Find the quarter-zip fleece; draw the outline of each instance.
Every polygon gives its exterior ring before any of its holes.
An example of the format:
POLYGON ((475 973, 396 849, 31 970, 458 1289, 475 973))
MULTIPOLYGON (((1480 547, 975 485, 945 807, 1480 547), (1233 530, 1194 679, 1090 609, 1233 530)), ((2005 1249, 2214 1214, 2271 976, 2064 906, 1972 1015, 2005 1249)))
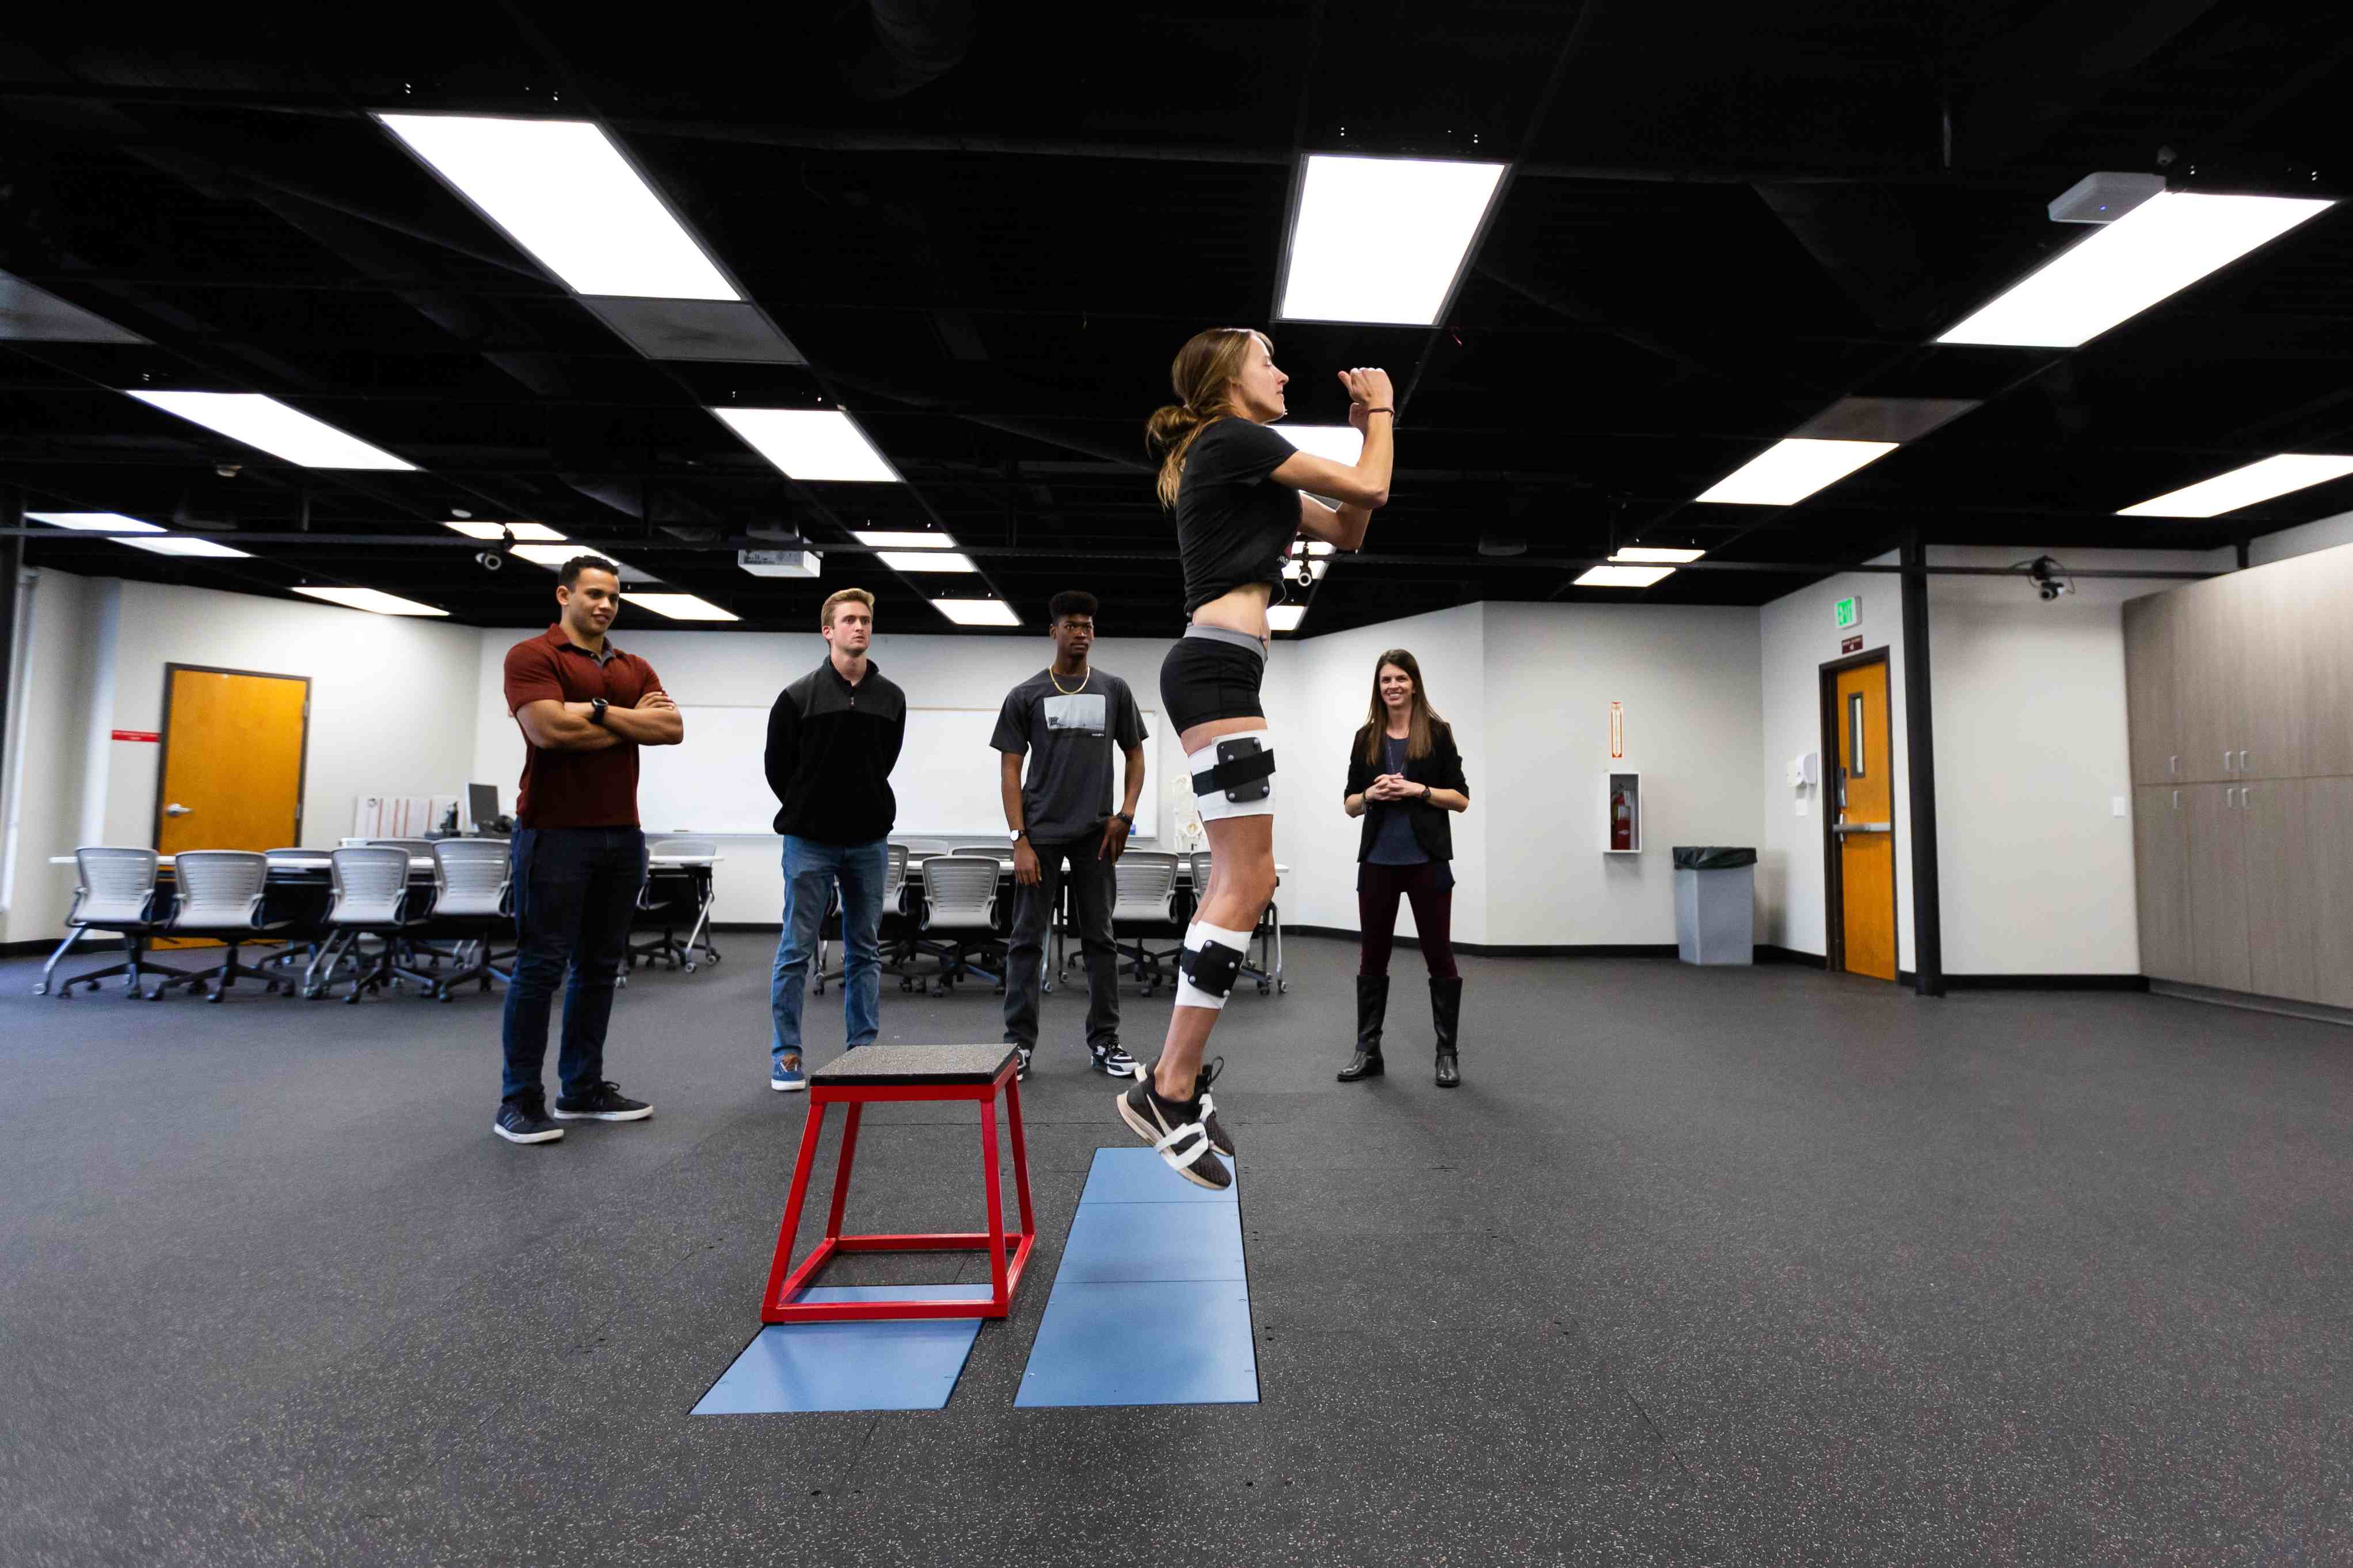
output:
POLYGON ((864 679, 854 686, 841 677, 828 657, 815 669, 785 688, 771 710, 765 756, 766 777, 780 804, 773 826, 780 834, 836 845, 865 844, 887 837, 895 821, 895 797, 888 781, 904 741, 905 694, 869 660, 864 679))

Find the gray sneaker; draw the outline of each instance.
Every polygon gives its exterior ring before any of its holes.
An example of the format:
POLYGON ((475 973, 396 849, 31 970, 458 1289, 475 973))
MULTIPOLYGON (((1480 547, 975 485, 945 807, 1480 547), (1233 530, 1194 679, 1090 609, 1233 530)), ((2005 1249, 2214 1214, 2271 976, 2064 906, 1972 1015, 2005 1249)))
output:
POLYGON ((543 1101, 502 1104, 494 1121, 494 1133, 509 1142, 522 1144, 533 1144, 560 1141, 565 1135, 565 1130, 546 1116, 543 1101))

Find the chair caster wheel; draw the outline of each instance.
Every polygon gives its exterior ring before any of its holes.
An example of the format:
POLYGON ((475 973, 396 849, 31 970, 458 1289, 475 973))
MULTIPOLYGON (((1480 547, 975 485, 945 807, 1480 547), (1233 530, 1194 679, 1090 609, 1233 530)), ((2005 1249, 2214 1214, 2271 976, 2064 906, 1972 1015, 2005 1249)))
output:
POLYGON ((1287 994, 1288 989, 1287 978, 1277 981, 1277 994, 1287 994))
POLYGON ((684 972, 688 973, 695 973, 697 967, 696 963, 689 963, 683 965, 684 972))
POLYGON ((1270 983, 1265 981, 1260 981, 1257 984, 1257 993, 1262 996, 1271 994, 1271 986, 1270 983))

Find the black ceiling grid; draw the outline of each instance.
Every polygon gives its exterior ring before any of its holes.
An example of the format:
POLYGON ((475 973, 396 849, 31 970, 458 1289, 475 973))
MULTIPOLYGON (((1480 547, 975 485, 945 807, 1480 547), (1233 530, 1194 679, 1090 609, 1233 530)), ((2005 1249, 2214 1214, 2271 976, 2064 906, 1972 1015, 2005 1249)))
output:
POLYGON ((747 16, 715 49, 706 29, 612 31, 555 6, 423 4, 394 36, 219 26, 191 15, 113 38, 60 17, 17 24, 0 57, 0 269, 147 342, 74 342, 0 331, 0 477, 34 508, 110 510, 257 541, 250 562, 168 559, 66 534, 27 540, 30 564, 260 593, 340 580, 427 600, 471 626, 543 625, 547 574, 477 569, 441 519, 536 520, 742 613, 745 629, 800 629, 833 586, 873 586, 885 626, 939 628, 917 588, 839 545, 847 528, 945 527, 1034 632, 1053 591, 1092 588, 1107 629, 1166 636, 1179 625, 1173 532, 1154 497, 1141 432, 1177 345, 1205 324, 1270 325, 1303 423, 1339 420, 1338 365, 1422 366, 1373 550, 1316 589, 1311 634, 1486 599, 1625 601, 1568 582, 1614 543, 1691 544, 1741 570, 1680 572, 1640 595, 1649 603, 1755 605, 1871 554, 1915 526, 1933 543, 2207 549, 2353 507, 2352 479, 2206 521, 2119 518, 2117 509, 2276 451, 2353 451, 2353 221, 2340 206, 2075 351, 1937 346, 1935 336, 2083 231, 2048 221, 2044 204, 2087 173, 2158 167, 2205 187, 2346 194, 2322 155, 2353 89, 2353 47, 2325 6, 1921 1, 1667 10, 1613 5, 1124 7, 1096 16, 1085 69, 1036 21, 992 11, 893 53, 860 5, 747 16), (364 112, 385 107, 600 116, 809 364, 649 361, 396 148, 364 112), (1441 331, 1267 322, 1301 150, 1509 157, 1514 172, 1441 331), (1979 407, 1790 509, 1694 504, 1714 480, 1846 397, 1981 399, 1979 407), (262 390, 420 465, 416 474, 306 471, 122 397, 139 384, 262 390), (849 405, 908 484, 794 484, 742 445, 706 406, 814 405, 849 405), (754 578, 736 569, 732 543, 782 534, 838 547, 814 583, 754 578), (1521 542, 1534 570, 1478 546, 1521 542))

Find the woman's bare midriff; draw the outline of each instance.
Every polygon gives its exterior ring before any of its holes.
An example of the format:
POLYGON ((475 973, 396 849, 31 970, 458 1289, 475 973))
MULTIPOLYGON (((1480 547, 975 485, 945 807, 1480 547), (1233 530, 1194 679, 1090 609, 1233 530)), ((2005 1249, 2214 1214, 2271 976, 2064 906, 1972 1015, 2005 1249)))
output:
POLYGON ((1197 608, 1190 617, 1193 624, 1236 631, 1265 642, 1270 634, 1267 614, 1272 590, 1271 584, 1261 583, 1240 585, 1197 608))

